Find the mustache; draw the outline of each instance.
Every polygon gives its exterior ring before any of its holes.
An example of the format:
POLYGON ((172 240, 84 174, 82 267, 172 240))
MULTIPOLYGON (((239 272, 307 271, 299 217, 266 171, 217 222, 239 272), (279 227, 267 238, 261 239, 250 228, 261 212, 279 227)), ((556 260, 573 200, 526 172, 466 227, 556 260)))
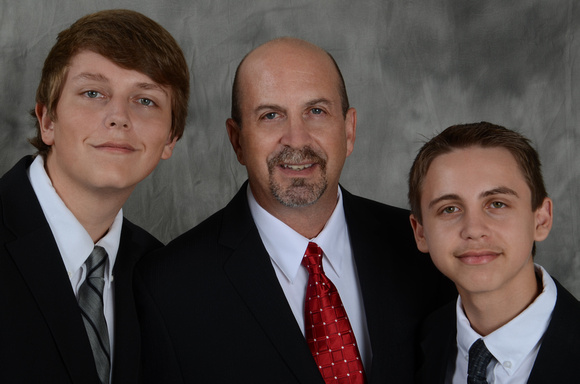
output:
POLYGON ((268 167, 271 171, 277 165, 286 163, 288 164, 315 163, 319 165, 324 172, 326 165, 326 160, 318 152, 307 146, 300 149, 293 149, 289 147, 285 147, 268 161, 268 167))

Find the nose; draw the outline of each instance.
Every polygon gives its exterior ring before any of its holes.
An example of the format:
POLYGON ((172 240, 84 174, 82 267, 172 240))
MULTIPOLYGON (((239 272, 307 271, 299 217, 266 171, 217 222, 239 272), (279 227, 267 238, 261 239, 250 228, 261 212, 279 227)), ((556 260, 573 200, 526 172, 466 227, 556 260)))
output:
POLYGON ((463 225, 461 233, 462 238, 466 240, 476 240, 490 236, 489 235, 489 228, 487 224, 485 214, 482 212, 472 212, 466 212, 463 217, 463 225))
POLYGON ((299 117, 289 117, 282 136, 280 141, 282 145, 297 149, 302 148, 310 144, 311 144, 311 136, 307 124, 301 116, 299 117))
POLYGON ((105 124, 106 128, 116 128, 129 129, 131 126, 131 120, 129 115, 128 104, 122 100, 116 100, 112 99, 107 105, 107 112, 105 124))

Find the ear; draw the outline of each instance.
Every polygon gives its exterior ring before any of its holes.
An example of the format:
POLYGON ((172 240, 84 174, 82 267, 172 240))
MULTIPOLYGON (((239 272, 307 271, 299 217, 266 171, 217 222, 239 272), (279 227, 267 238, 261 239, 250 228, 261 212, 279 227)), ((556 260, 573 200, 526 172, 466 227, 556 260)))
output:
POLYGON ((47 109, 43 104, 36 103, 35 109, 35 113, 40 126, 40 130, 43 142, 47 145, 50 146, 54 144, 54 121, 49 117, 47 109))
POLYGON ((356 111, 354 108, 350 108, 347 112, 345 121, 346 129, 347 150, 346 154, 347 158, 353 151, 356 137, 356 126, 357 120, 356 111))
POLYGON ((226 128, 228 133, 229 139, 233 149, 237 156, 238 161, 243 165, 246 165, 244 159, 243 153, 243 149, 240 143, 240 132, 241 128, 239 126, 231 117, 226 120, 226 128))
POLYGON ((428 253, 429 251, 428 245, 424 233, 424 229, 423 227, 412 213, 410 216, 410 222, 413 229, 415 239, 417 247, 420 251, 424 253, 428 253))
POLYGON ((550 198, 546 197, 543 202, 541 206, 534 212, 535 220, 535 241, 541 241, 547 238, 552 226, 553 222, 553 203, 550 198))
POLYGON ((161 159, 166 160, 168 159, 172 156, 173 150, 175 146, 178 139, 179 138, 175 137, 171 138, 171 134, 170 134, 164 147, 162 152, 161 159))

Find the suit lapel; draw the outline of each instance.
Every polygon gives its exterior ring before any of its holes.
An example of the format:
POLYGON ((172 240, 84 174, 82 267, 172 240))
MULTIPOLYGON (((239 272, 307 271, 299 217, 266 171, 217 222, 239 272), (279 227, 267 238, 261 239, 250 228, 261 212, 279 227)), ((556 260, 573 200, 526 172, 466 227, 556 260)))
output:
POLYGON ((457 355, 456 332, 456 315, 455 310, 456 306, 456 302, 452 302, 439 310, 426 322, 422 333, 426 336, 421 341, 421 354, 422 360, 418 370, 417 377, 420 383, 444 383, 446 376, 448 367, 451 362, 454 365, 457 355))
POLYGON ((136 311, 133 295, 132 280, 134 266, 138 260, 147 250, 133 238, 133 233, 124 220, 119 248, 114 268, 115 288, 115 327, 113 375, 114 381, 125 383, 136 382, 139 363, 140 337, 136 311))
POLYGON ((580 327, 577 322, 580 317, 580 302, 573 296, 554 279, 557 287, 557 301, 548 327, 542 339, 541 346, 537 356, 528 381, 529 384, 552 383, 566 383, 577 382, 578 378, 574 368, 580 357, 580 327))
POLYGON ((392 338, 398 333, 391 330, 400 329, 396 322, 402 320, 392 316, 389 310, 398 306, 396 303, 391 303, 392 300, 402 300, 396 295, 381 293, 395 292, 399 291, 401 287, 391 286, 398 279, 391 278, 392 268, 381 267, 381 257, 384 261, 384 255, 390 254, 397 258, 397 250, 389 250, 390 244, 386 243, 383 247, 380 240, 384 238, 385 224, 376 222, 375 218, 362 214, 359 209, 353 196, 347 191, 342 188, 345 214, 349 232, 351 246, 357 269, 364 305, 366 319, 373 356, 371 364, 372 368, 369 382, 373 382, 372 377, 381 376, 380 371, 387 372, 390 362, 398 360, 391 357, 390 353, 399 349, 395 346, 399 341, 392 338), (379 344, 378 340, 389 340, 390 348, 379 344))
POLYGON ((264 247, 252 218, 246 198, 246 183, 228 206, 224 214, 224 224, 220 242, 234 251, 224 265, 225 272, 243 300, 277 350, 299 382, 312 383, 312 379, 320 376, 309 349, 280 286, 268 254, 264 247))
POLYGON ((1 191, 4 214, 4 219, 14 235, 14 240, 6 243, 6 248, 19 269, 31 292, 50 330, 73 382, 93 383, 97 378, 91 350, 75 296, 55 241, 26 175, 26 170, 32 158, 23 158, 3 179, 3 187, 1 191))

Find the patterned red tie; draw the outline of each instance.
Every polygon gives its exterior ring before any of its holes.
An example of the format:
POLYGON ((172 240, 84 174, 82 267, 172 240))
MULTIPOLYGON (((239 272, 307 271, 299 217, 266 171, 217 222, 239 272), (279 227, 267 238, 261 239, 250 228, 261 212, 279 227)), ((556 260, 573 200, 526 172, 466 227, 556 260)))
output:
POLYGON ((308 344, 322 376, 327 384, 365 384, 364 370, 354 335, 349 321, 338 292, 336 288, 324 273, 322 266, 322 249, 316 244, 310 241, 302 262, 309 272, 309 276, 305 304, 305 331, 308 344))

